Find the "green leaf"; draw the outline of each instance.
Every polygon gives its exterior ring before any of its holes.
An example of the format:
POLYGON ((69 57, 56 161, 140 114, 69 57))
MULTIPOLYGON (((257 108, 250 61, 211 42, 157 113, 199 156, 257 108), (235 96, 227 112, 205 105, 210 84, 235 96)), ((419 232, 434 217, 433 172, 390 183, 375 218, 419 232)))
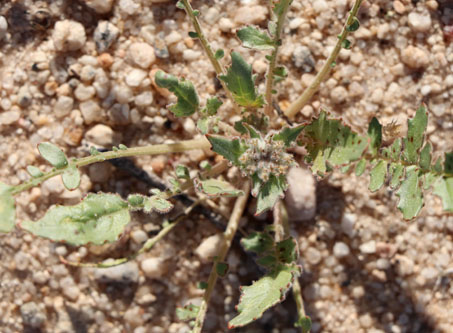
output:
POLYGON ((289 264, 295 262, 298 258, 298 251, 296 241, 291 237, 277 243, 276 246, 277 253, 278 259, 281 262, 289 264))
POLYGON ((410 166, 406 168, 406 178, 404 179, 400 188, 396 194, 400 199, 398 204, 398 208, 402 211, 404 219, 412 219, 418 214, 422 207, 423 203, 423 195, 420 187, 419 180, 419 172, 416 166, 410 166))
POLYGON ((44 174, 40 169, 34 166, 27 166, 27 172, 29 173, 31 177, 36 178, 43 176, 44 174))
POLYGON ((260 139, 261 137, 261 136, 253 126, 249 125, 249 124, 244 122, 243 125, 247 130, 250 136, 250 138, 256 138, 260 139))
POLYGON ((273 250, 274 246, 274 240, 269 233, 263 232, 253 232, 245 237, 241 239, 241 244, 246 251, 256 252, 254 253, 261 254, 266 253, 273 250))
POLYGON ((77 188, 80 184, 81 180, 80 173, 78 169, 75 165, 71 165, 66 169, 62 175, 62 180, 65 187, 69 190, 73 190, 77 188))
POLYGON ((235 52, 232 52, 231 57, 232 61, 232 65, 228 68, 227 75, 222 75, 218 77, 226 83, 228 89, 232 94, 236 102, 240 105, 245 107, 258 108, 264 105, 264 100, 262 95, 258 95, 254 84, 254 80, 252 77, 252 71, 251 66, 246 63, 239 53, 235 52))
POLYGON ((366 159, 362 159, 357 163, 356 167, 355 172, 357 176, 361 176, 365 170, 366 166, 366 159))
POLYGON ((130 194, 127 198, 127 200, 129 204, 132 208, 142 208, 146 197, 142 195, 138 194, 130 194))
POLYGON ((238 38, 242 41, 244 47, 261 50, 267 50, 275 48, 275 43, 269 36, 266 32, 256 27, 252 26, 248 26, 238 30, 237 33, 238 38))
POLYGON ((101 245, 105 242, 113 242, 117 240, 130 220, 128 203, 124 201, 117 195, 103 194, 90 194, 80 203, 74 206, 56 206, 48 210, 44 217, 35 222, 29 221, 25 221, 20 224, 22 228, 38 236, 48 238, 55 241, 64 241, 72 245, 82 245, 90 243, 101 245))
POLYGON ((347 31, 352 32, 357 31, 359 29, 360 25, 360 23, 358 19, 356 18, 358 17, 353 17, 353 20, 351 24, 347 26, 347 31))
POLYGON ((197 127, 202 134, 207 134, 209 131, 209 123, 210 119, 207 117, 202 117, 198 119, 197 123, 197 127))
POLYGON ((280 82, 285 79, 288 75, 288 71, 286 67, 284 66, 279 66, 275 68, 273 72, 274 76, 274 84, 276 84, 280 82))
POLYGON ((164 73, 163 71, 158 71, 155 77, 155 81, 158 86, 169 90, 174 93, 177 97, 177 103, 169 107, 176 117, 190 116, 198 110, 199 105, 199 101, 198 96, 194 87, 191 82, 183 79, 180 80, 176 77, 172 75, 164 73))
POLYGON ((38 149, 42 157, 52 165, 58 169, 65 168, 68 164, 67 158, 62 150, 53 144, 49 142, 43 142, 38 145, 38 149))
POLYGON ((221 100, 216 97, 212 97, 214 98, 209 98, 207 101, 205 110, 209 116, 215 116, 219 108, 223 103, 221 100))
POLYGON ((404 138, 404 145, 403 156, 404 160, 412 164, 417 164, 419 155, 418 150, 422 147, 424 139, 424 132, 427 127, 428 118, 428 114, 425 107, 421 106, 417 111, 414 118, 408 120, 408 127, 407 138, 404 138))
POLYGON ((401 138, 397 138, 390 147, 386 148, 383 149, 383 155, 386 157, 390 158, 394 161, 398 161, 400 160, 401 146, 401 138))
POLYGON ((215 52, 214 57, 218 60, 219 60, 223 58, 225 53, 224 54, 224 50, 223 49, 219 49, 215 52))
POLYGON ((268 181, 261 185, 259 189, 257 196, 257 206, 256 215, 258 215, 269 209, 272 209, 278 200, 284 197, 284 193, 287 188, 286 176, 282 175, 277 178, 272 173, 268 181))
POLYGON ((368 135, 370 139, 370 143, 369 147, 370 153, 374 156, 376 156, 379 151, 380 148, 382 143, 382 126, 377 119, 377 118, 373 117, 373 118, 369 125, 368 130, 368 135))
POLYGON ((190 179, 190 176, 188 168, 182 165, 177 165, 175 171, 177 178, 182 179, 190 179))
POLYGON ((193 38, 194 39, 199 38, 199 36, 197 32, 191 31, 189 32, 188 33, 189 37, 193 38))
POLYGON ((280 132, 273 136, 273 140, 276 141, 282 141, 284 142, 286 147, 290 147, 293 142, 296 141, 297 138, 302 131, 304 129, 305 125, 297 125, 299 126, 291 127, 292 128, 288 127, 283 128, 280 132))
POLYGON ((346 39, 344 39, 341 44, 341 46, 345 49, 351 49, 352 46, 350 40, 346 39))
POLYGON ((267 274, 259 280, 254 282, 251 286, 245 286, 241 287, 241 295, 240 302, 237 307, 239 314, 228 323, 228 328, 231 329, 244 326, 261 317, 264 312, 271 307, 280 302, 284 299, 287 292, 290 288, 295 277, 299 274, 298 268, 295 266, 280 265, 277 269, 267 274))
POLYGON ((173 204, 169 201, 161 197, 159 193, 154 195, 146 198, 144 202, 144 211, 148 213, 152 211, 156 211, 155 212, 164 214, 169 212, 173 208, 173 204))
POLYGON ((279 0, 273 2, 273 10, 276 15, 279 16, 283 15, 287 10, 288 6, 289 7, 293 0, 279 0))
POLYGON ((212 150, 217 153, 221 155, 231 162, 236 165, 240 164, 238 159, 247 149, 247 147, 241 140, 237 139, 229 139, 224 137, 218 136, 207 135, 207 138, 210 142, 212 146, 212 150))
POLYGON ((301 327, 302 329, 302 333, 307 333, 311 330, 312 324, 310 317, 306 316, 302 318, 301 318, 296 322, 294 326, 297 327, 301 327))
POLYGON ((194 304, 189 304, 182 308, 177 306, 176 311, 176 315, 178 319, 184 321, 188 320, 195 319, 199 311, 199 306, 193 305, 194 304))
POLYGON ((379 190, 382 186, 385 180, 387 172, 387 162, 384 160, 382 160, 377 163, 377 165, 371 170, 370 174, 371 180, 370 178, 369 190, 373 192, 379 190))
POLYGON ((176 7, 180 9, 185 9, 185 5, 184 5, 183 1, 179 0, 176 4, 176 7))
POLYGON ((227 274, 229 266, 227 263, 216 263, 216 270, 217 274, 221 277, 223 277, 227 274))
POLYGON ((210 179, 204 180, 194 179, 195 188, 197 191, 206 195, 210 197, 221 197, 219 196, 228 197, 234 197, 239 196, 244 194, 244 192, 240 190, 235 189, 232 185, 227 182, 219 180, 214 179, 210 179))
POLYGON ((400 164, 394 163, 392 163, 390 167, 390 173, 392 176, 390 183, 390 187, 393 189, 397 188, 401 183, 401 179, 404 174, 404 166, 400 164))
POLYGON ((203 281, 201 281, 197 283, 197 288, 203 290, 207 289, 208 285, 208 283, 203 281))
POLYGON ((12 187, 0 182, 0 232, 7 233, 14 229, 15 225, 15 201, 13 196, 11 193, 12 187))
POLYGON ((431 165, 431 144, 428 142, 427 142, 424 147, 421 151, 420 154, 420 159, 419 164, 422 170, 429 170, 431 165))
POLYGON ((444 171, 446 175, 447 174, 453 175, 453 152, 449 152, 451 153, 445 153, 444 167, 444 171))
POLYGON ((446 211, 453 212, 453 177, 448 177, 450 178, 440 178, 435 184, 433 193, 438 196, 442 199, 443 209, 446 211))

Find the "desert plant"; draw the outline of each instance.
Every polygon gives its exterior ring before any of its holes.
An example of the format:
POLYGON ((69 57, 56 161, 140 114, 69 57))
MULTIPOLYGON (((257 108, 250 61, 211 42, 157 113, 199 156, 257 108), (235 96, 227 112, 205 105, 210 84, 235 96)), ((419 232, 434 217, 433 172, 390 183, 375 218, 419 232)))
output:
MULTIPOLYGON (((250 193, 257 199, 256 215, 274 209, 274 227, 245 236, 240 243, 246 250, 256 253, 257 263, 268 272, 250 286, 241 288, 242 295, 237 308, 239 314, 228 323, 230 328, 243 326, 259 318, 263 312, 284 299, 291 287, 298 306, 299 318, 295 325, 305 332, 310 329, 310 320, 304 313, 300 288, 297 244, 289 235, 285 210, 281 200, 287 187, 286 175, 289 168, 296 164, 293 154, 293 146, 303 146, 307 152, 305 158, 316 175, 322 177, 335 168, 341 168, 344 172, 354 167, 358 176, 371 166, 369 191, 377 191, 387 182, 399 198, 398 207, 406 220, 414 218, 423 207, 423 191, 433 188, 433 192, 441 198, 446 211, 453 212, 453 151, 433 162, 431 144, 424 139, 429 116, 425 106, 420 106, 413 119, 409 120, 407 135, 403 138, 395 137, 391 143, 384 143, 382 137, 383 126, 373 117, 366 133, 356 133, 339 119, 332 118, 323 110, 309 123, 274 128, 278 122, 272 121, 279 116, 273 106, 273 96, 277 94, 278 82, 286 78, 286 68, 278 65, 278 52, 282 42, 283 25, 291 0, 270 0, 271 18, 266 31, 254 26, 248 26, 238 30, 237 35, 245 47, 270 52, 266 57, 269 63, 263 95, 257 90, 251 68, 237 51, 230 53, 231 65, 226 69, 221 61, 225 54, 223 50, 213 50, 204 35, 198 20, 200 12, 192 8, 188 0, 182 0, 177 3, 178 8, 185 10, 196 31, 189 33, 190 37, 199 40, 218 77, 227 97, 232 101, 232 112, 243 115, 233 128, 216 114, 223 101, 216 95, 201 103, 193 83, 161 71, 156 74, 156 84, 173 92, 178 101, 168 109, 177 117, 188 117, 197 112, 200 116, 197 126, 204 137, 175 143, 133 148, 120 145, 107 152, 101 152, 92 147, 89 157, 68 159, 60 148, 48 142, 39 144, 38 149, 42 157, 53 166, 52 171, 45 173, 32 165, 27 168, 31 179, 13 187, 0 182, 0 230, 6 234, 17 226, 35 235, 75 245, 98 244, 116 241, 129 223, 131 211, 168 213, 173 207, 171 198, 191 188, 205 197, 238 197, 224 233, 224 242, 215 260, 208 281, 203 286, 205 293, 200 307, 192 305, 176 310, 181 319, 193 320, 193 332, 201 332, 209 300, 218 277, 225 275, 228 267, 224 260, 231 244, 250 193), (153 189, 149 196, 133 194, 126 199, 107 193, 88 194, 82 202, 74 206, 57 206, 50 208, 40 220, 16 222, 14 196, 40 184, 53 176, 61 176, 67 190, 75 190, 80 184, 80 168, 95 163, 124 157, 182 152, 201 148, 210 148, 225 159, 213 166, 207 165, 204 171, 194 178, 190 178, 188 170, 182 166, 177 167, 171 188, 164 191, 153 189), (237 189, 227 182, 216 177, 232 166, 238 167, 246 181, 243 188, 237 189)), ((313 82, 302 95, 285 110, 283 119, 292 119, 314 94, 332 66, 341 48, 351 48, 351 43, 346 37, 359 28, 357 13, 362 1, 356 0, 349 14, 336 46, 313 82)), ((160 233, 146 242, 138 253, 132 256, 98 263, 66 263, 77 266, 111 267, 125 262, 148 250, 168 233, 182 218, 163 223, 160 233)), ((200 201, 187 208, 186 214, 200 201)))

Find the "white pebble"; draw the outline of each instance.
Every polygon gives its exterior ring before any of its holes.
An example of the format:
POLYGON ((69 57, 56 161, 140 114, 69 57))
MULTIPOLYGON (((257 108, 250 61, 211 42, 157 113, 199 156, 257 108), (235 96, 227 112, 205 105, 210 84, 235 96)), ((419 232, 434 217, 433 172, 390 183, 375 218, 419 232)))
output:
POLYGON ((416 32, 426 32, 430 30, 432 23, 430 15, 428 12, 422 13, 411 12, 408 16, 408 22, 410 27, 416 32))
POLYGON ((324 12, 329 9, 327 8, 329 7, 325 0, 315 0, 313 3, 313 8, 316 13, 320 13, 324 12))
POLYGON ((79 84, 75 90, 74 92, 74 96, 80 101, 86 101, 90 99, 95 96, 96 91, 94 87, 85 85, 83 84, 79 84))
POLYGON ((167 270, 167 266, 162 258, 155 257, 151 257, 146 259, 142 261, 141 266, 141 268, 144 273, 146 277, 153 279, 158 279, 165 275, 165 274, 167 270))
POLYGON ((111 11, 113 2, 113 0, 85 0, 86 5, 91 8, 96 12, 99 14, 105 14, 111 11))
POLYGON ((346 244, 342 242, 336 242, 333 248, 333 252, 336 258, 342 258, 347 256, 350 254, 350 250, 347 244, 346 244))
MULTIPOLYGON (((151 105, 153 101, 153 97, 152 92, 148 91, 146 91, 136 96, 134 100, 135 105, 139 107, 145 107, 151 105)), ((191 118, 186 118, 189 119, 191 118)))
POLYGON ((223 17, 223 18, 220 19, 218 24, 221 31, 224 32, 230 32, 235 26, 233 22, 228 18, 223 17))
POLYGON ((128 53, 128 57, 132 63, 142 68, 147 69, 150 65, 154 63, 156 59, 154 49, 149 44, 145 43, 138 42, 132 44, 129 48, 128 53))
POLYGON ((120 11, 125 14, 130 15, 132 15, 136 13, 140 7, 140 5, 134 1, 132 0, 120 0, 119 3, 120 11))
POLYGON ((340 104, 346 101, 348 94, 347 90, 342 86, 337 86, 332 90, 330 95, 332 102, 336 104, 340 104))
POLYGON ((314 178, 311 172, 305 169, 293 167, 288 171, 287 180, 289 186, 285 198, 289 217, 291 221, 304 221, 312 219, 316 212, 316 186, 314 178))
POLYGON ((101 109, 97 102, 93 100, 90 100, 80 103, 79 107, 83 117, 86 124, 90 124, 94 122, 102 120, 103 114, 101 109))
POLYGON ((21 251, 18 251, 14 256, 14 260, 16 268, 16 269, 21 271, 26 270, 29 264, 29 262, 28 255, 25 253, 21 251))
POLYGON ((183 126, 186 132, 188 132, 190 134, 194 134, 196 131, 196 127, 194 121, 190 118, 186 118, 184 122, 183 126))
POLYGON ((354 226, 357 219, 356 215, 348 213, 345 213, 343 216, 341 223, 341 228, 344 234, 348 235, 350 238, 354 237, 355 233, 354 226))
POLYGON ((402 51, 401 58, 403 63, 412 68, 417 69, 424 68, 428 66, 429 64, 429 57, 427 53, 423 50, 419 48, 412 46, 408 46, 402 51))
POLYGON ((12 124, 20 119, 21 112, 18 110, 13 110, 1 113, 0 114, 0 125, 8 125, 12 124))
POLYGON ((267 16, 268 12, 267 7, 258 5, 254 5, 252 6, 248 6, 238 7, 234 16, 233 16, 236 23, 245 25, 250 24, 257 24, 265 20, 267 16))
POLYGON ((115 42, 118 37, 119 33, 119 29, 114 25, 108 21, 100 21, 97 26, 95 30, 93 35, 96 47, 99 52, 104 52, 115 42))
POLYGON ((201 56, 201 52, 192 50, 193 49, 187 49, 183 51, 183 56, 184 60, 189 61, 193 61, 199 59, 201 56))
POLYGON ((86 37, 85 30, 82 24, 78 22, 70 20, 62 20, 64 21, 59 21, 55 24, 54 31, 52 35, 52 39, 55 47, 57 51, 73 51, 78 50, 83 47, 86 41, 86 37))
POLYGON ((131 87, 138 87, 147 76, 148 75, 147 72, 144 71, 139 69, 134 69, 126 76, 125 80, 126 84, 131 87))
POLYGON ((126 104, 130 102, 131 101, 133 97, 133 93, 131 89, 126 85, 120 84, 122 85, 116 85, 113 90, 114 90, 115 97, 118 103, 122 104, 126 104))
POLYGON ((130 235, 132 240, 137 244, 141 244, 145 242, 148 238, 148 236, 146 232, 140 229, 135 229, 137 230, 132 231, 130 235))
POLYGON ((310 247, 305 251, 305 255, 307 260, 310 264, 314 265, 318 264, 321 260, 322 258, 321 254, 316 248, 310 247))
POLYGON ((67 116, 72 110, 74 101, 73 98, 66 96, 59 96, 56 103, 55 104, 54 109, 55 115, 59 118, 61 118, 67 116))
POLYGON ((362 253, 368 254, 372 254, 376 252, 376 243, 373 239, 372 241, 370 241, 361 245, 360 246, 359 248, 362 253))
POLYGON ((8 26, 8 25, 7 21, 4 16, 0 16, 0 40, 2 40, 5 36, 7 32, 8 26))
POLYGON ((217 255, 224 241, 223 234, 219 233, 220 234, 216 234, 204 239, 198 247, 196 248, 195 253, 201 260, 202 261, 206 263, 212 261, 213 257, 217 255))
POLYGON ((114 132, 111 128, 107 126, 102 124, 98 124, 86 132, 85 136, 86 140, 95 144, 103 146, 108 146, 112 144, 113 140, 113 136, 114 132))

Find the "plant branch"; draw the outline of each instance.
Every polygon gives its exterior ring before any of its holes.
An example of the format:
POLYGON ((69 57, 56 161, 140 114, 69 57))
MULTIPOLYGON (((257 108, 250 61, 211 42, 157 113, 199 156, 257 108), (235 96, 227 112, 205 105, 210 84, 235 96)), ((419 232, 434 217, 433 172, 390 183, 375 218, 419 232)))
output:
MULTIPOLYGON (((168 153, 175 153, 198 149, 206 149, 211 147, 209 141, 204 137, 199 139, 189 140, 171 144, 163 144, 131 148, 120 150, 109 151, 85 157, 71 162, 71 165, 78 167, 86 166, 95 163, 117 158, 134 156, 149 155, 154 155, 168 153)), ((67 169, 54 169, 37 178, 33 178, 28 181, 13 187, 11 191, 12 195, 14 195, 39 185, 46 180, 61 174, 67 169)))
POLYGON ((321 83, 326 77, 330 71, 336 58, 341 50, 342 45, 349 33, 348 28, 353 22, 353 21, 356 16, 360 6, 363 0, 356 0, 341 33, 338 37, 337 43, 331 53, 326 62, 316 76, 312 83, 306 89, 301 96, 298 97, 284 112, 287 117, 292 118, 306 105, 311 98, 317 91, 321 83))
POLYGON ((245 194, 239 197, 236 201, 232 212, 226 229, 223 235, 224 237, 224 241, 217 257, 214 261, 212 269, 209 276, 206 289, 194 324, 193 333, 201 333, 204 320, 207 312, 208 304, 215 286, 218 276, 216 267, 219 262, 223 262, 230 247, 235 234, 238 228, 240 219, 242 215, 249 196, 250 187, 250 183, 248 180, 244 186, 243 190, 245 194))

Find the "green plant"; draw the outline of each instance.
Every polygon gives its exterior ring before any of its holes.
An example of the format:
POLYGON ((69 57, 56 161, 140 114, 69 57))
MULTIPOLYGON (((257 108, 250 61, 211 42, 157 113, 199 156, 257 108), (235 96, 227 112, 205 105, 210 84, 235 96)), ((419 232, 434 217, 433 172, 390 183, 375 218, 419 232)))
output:
MULTIPOLYGON (((38 147, 41 156, 55 168, 44 174, 37 167, 29 166, 30 180, 17 186, 10 186, 0 183, 0 231, 10 232, 16 225, 35 235, 75 245, 91 243, 100 244, 117 240, 130 220, 130 211, 138 211, 168 213, 173 207, 171 198, 191 188, 208 197, 238 197, 224 235, 224 241, 205 287, 205 295, 199 308, 192 305, 178 311, 179 318, 193 320, 194 332, 201 331, 209 300, 217 279, 226 273, 225 258, 236 231, 250 192, 257 200, 256 215, 274 208, 274 227, 243 237, 242 244, 245 250, 257 253, 257 263, 268 271, 261 279, 243 288, 237 316, 230 321, 229 327, 244 326, 262 315, 264 311, 282 300, 292 287, 300 315, 296 325, 306 331, 310 330, 310 318, 305 317, 298 279, 300 271, 295 241, 289 236, 282 198, 287 187, 286 174, 290 166, 294 165, 293 149, 296 145, 306 147, 306 159, 314 173, 322 177, 337 167, 345 171, 353 166, 357 175, 363 174, 367 167, 371 165, 369 190, 378 191, 388 179, 389 185, 399 196, 398 207, 406 220, 414 218, 423 207, 423 191, 433 187, 433 193, 441 197, 445 211, 453 211, 453 152, 433 162, 431 144, 424 141, 429 116, 424 105, 418 109, 414 118, 408 121, 408 131, 405 138, 395 138, 391 144, 383 144, 382 126, 376 118, 371 120, 367 133, 356 133, 340 120, 331 118, 324 110, 309 123, 273 128, 277 116, 272 103, 278 82, 286 77, 286 68, 277 65, 279 48, 282 41, 282 29, 291 0, 269 1, 272 15, 267 32, 251 25, 238 30, 237 35, 245 47, 269 52, 264 96, 257 90, 251 68, 238 52, 231 52, 231 67, 222 66, 223 50, 213 50, 205 37, 198 21, 199 12, 193 9, 187 0, 178 1, 178 8, 184 9, 192 22, 195 30, 189 36, 200 41, 233 107, 232 111, 242 115, 242 119, 232 127, 219 118, 217 112, 222 103, 221 99, 215 96, 208 99, 203 108, 193 83, 162 72, 156 73, 156 84, 176 94, 177 102, 168 108, 177 117, 186 117, 198 112, 200 116, 197 127, 206 137, 177 143, 131 148, 121 145, 103 153, 92 148, 90 156, 79 159, 68 159, 59 148, 49 142, 41 143, 38 147), (181 152, 202 148, 210 148, 226 159, 191 179, 188 170, 181 166, 176 168, 172 189, 166 191, 152 190, 149 196, 133 194, 125 200, 114 194, 89 194, 80 204, 68 207, 58 206, 51 208, 38 222, 22 221, 16 224, 14 196, 40 184, 50 178, 60 175, 66 188, 71 191, 80 185, 79 168, 90 164, 123 157, 181 152), (215 178, 227 169, 231 165, 237 166, 245 178, 250 179, 241 190, 232 187, 228 182, 215 178)), ((293 118, 314 94, 332 66, 341 48, 351 48, 351 43, 346 36, 360 27, 356 15, 361 3, 357 0, 348 17, 335 48, 312 84, 284 113, 287 118, 293 118)), ((146 242, 138 253, 146 251, 165 236, 182 218, 164 223, 159 234, 146 242)), ((102 263, 66 263, 79 266, 111 267, 135 258, 137 254, 130 257, 102 263)))

